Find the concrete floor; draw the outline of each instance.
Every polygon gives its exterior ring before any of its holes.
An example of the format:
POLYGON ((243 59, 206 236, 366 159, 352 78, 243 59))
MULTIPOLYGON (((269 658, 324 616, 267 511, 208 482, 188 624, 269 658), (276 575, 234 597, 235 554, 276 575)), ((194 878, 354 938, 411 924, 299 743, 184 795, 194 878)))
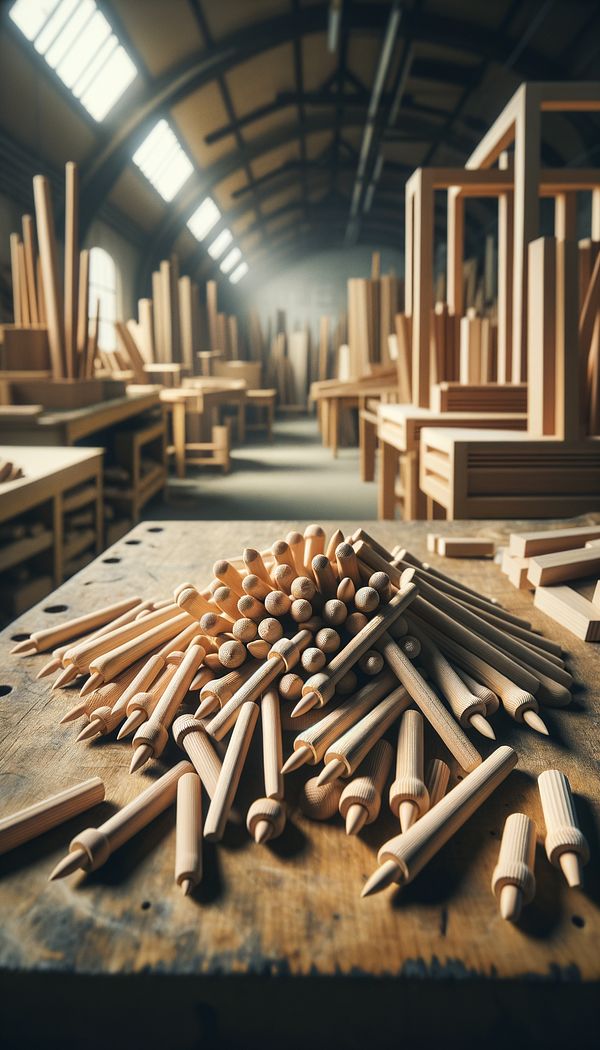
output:
POLYGON ((363 521, 376 518, 376 484, 360 482, 357 448, 341 449, 336 460, 321 444, 315 419, 303 417, 279 420, 275 425, 273 445, 265 441, 262 432, 250 432, 246 446, 233 449, 231 473, 224 476, 220 470, 198 470, 190 468, 185 479, 180 481, 171 475, 165 501, 154 501, 145 508, 144 519, 240 520, 303 519, 325 520, 351 518, 363 521))

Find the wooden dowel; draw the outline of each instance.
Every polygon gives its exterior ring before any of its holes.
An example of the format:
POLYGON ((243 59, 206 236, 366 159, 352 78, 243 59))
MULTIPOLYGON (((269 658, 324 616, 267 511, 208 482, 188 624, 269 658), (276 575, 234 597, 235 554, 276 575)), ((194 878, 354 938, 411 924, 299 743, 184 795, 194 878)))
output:
POLYGON ((261 717, 263 752, 263 766, 265 793, 266 798, 282 800, 284 796, 284 780, 281 772, 282 760, 282 743, 280 701, 277 689, 270 687, 263 694, 260 707, 261 717))
POLYGON ((560 867, 567 882, 570 887, 580 887, 583 881, 582 868, 589 860, 589 845, 579 826, 569 780, 563 773, 555 769, 549 769, 538 775, 538 784, 546 828, 544 844, 548 860, 555 866, 560 867))
POLYGON ((41 653, 54 648, 72 639, 101 627, 139 605, 142 600, 137 597, 131 597, 102 608, 91 613, 87 613, 64 622, 57 626, 32 632, 26 642, 19 643, 12 649, 10 653, 18 653, 25 650, 25 646, 34 646, 36 652, 41 653))
POLYGON ((385 740, 379 740, 371 750, 353 778, 343 789, 339 802, 339 811, 345 822, 347 835, 358 834, 362 827, 375 821, 380 813, 383 789, 391 767, 393 752, 391 745, 385 740))
POLYGON ((530 648, 534 649, 538 654, 553 662, 558 666, 564 667, 564 662, 561 658, 562 646, 550 639, 545 638, 538 633, 521 628, 504 620, 492 613, 470 606, 468 602, 461 599, 452 599, 474 615, 500 630, 514 637, 530 648))
POLYGON ((216 605, 201 595, 195 587, 187 584, 178 589, 174 598, 179 607, 198 619, 208 613, 214 613, 216 609, 216 605))
POLYGON ((311 567, 313 558, 318 555, 324 553, 325 549, 325 545, 326 535, 322 527, 316 524, 308 525, 304 532, 305 545, 304 550, 304 562, 307 567, 311 567))
POLYGON ((87 354, 89 323, 89 249, 83 249, 79 255, 78 292, 77 315, 77 331, 76 335, 77 347, 78 371, 80 376, 84 376, 84 365, 87 354))
POLYGON ((15 325, 20 326, 23 324, 21 282, 19 260, 19 249, 20 239, 18 234, 14 233, 10 235, 11 276, 12 286, 13 316, 15 325))
POLYGON ((337 780, 326 784, 319 784, 317 778, 310 778, 304 785, 301 791, 299 799, 300 807, 305 816, 313 820, 323 821, 329 819, 338 813, 339 807, 339 801, 343 790, 341 782, 337 780))
POLYGON ((89 828, 80 833, 71 841, 68 854, 55 868, 50 876, 50 880, 65 877, 80 868, 86 871, 94 871, 103 865, 115 851, 151 822, 175 801, 178 781, 181 776, 194 770, 188 761, 182 761, 168 771, 127 804, 98 828, 89 828))
POLYGON ((240 687, 258 669, 259 665, 256 661, 249 660, 242 667, 211 681, 199 691, 201 703, 196 712, 195 717, 204 718, 218 708, 222 708, 240 687))
POLYGON ((286 542, 288 543, 293 559, 297 577, 307 577, 307 568, 304 561, 304 549, 305 543, 304 538, 300 532, 291 532, 286 537, 286 542))
POLYGON ((358 566, 357 557, 353 547, 348 542, 343 542, 335 549, 335 556, 340 579, 345 578, 350 578, 357 589, 361 586, 361 578, 358 566))
POLYGON ((231 810, 258 716, 259 710, 255 703, 245 702, 242 706, 235 724, 222 766, 215 792, 207 814, 204 830, 204 837, 210 841, 220 841, 223 835, 228 816, 231 810))
POLYGON ((378 609, 369 621, 331 660, 326 669, 310 677, 305 683, 303 689, 303 697, 292 713, 297 716, 316 706, 324 706, 331 698, 339 681, 386 630, 412 601, 416 595, 416 588, 411 584, 396 595, 389 604, 378 609))
POLYGON ((243 550, 242 558, 248 573, 256 576, 266 584, 272 590, 272 582, 271 577, 263 560, 261 553, 257 550, 253 548, 247 548, 243 550))
POLYGON ((442 695, 447 701, 455 717, 463 728, 474 728, 488 738, 496 739, 492 728, 485 718, 486 710, 485 701, 469 690, 434 643, 419 628, 419 621, 414 617, 408 617, 411 631, 415 634, 421 645, 421 661, 437 686, 442 695))
MULTIPOLYGON (((148 690, 165 666, 165 658, 159 654, 155 654, 148 659, 143 661, 142 665, 112 704, 101 705, 95 708, 89 724, 84 730, 85 736, 77 739, 88 739, 95 735, 104 735, 114 730, 125 718, 129 701, 137 694, 148 690)), ((131 674, 132 668, 128 668, 121 677, 122 681, 131 674)))
POLYGON ((221 760, 214 747, 211 739, 206 732, 203 723, 199 720, 189 715, 181 715, 173 721, 172 732, 177 745, 185 751, 199 776, 210 798, 214 797, 221 770, 221 760))
POLYGON ((132 696, 127 705, 127 718, 121 727, 116 738, 120 740, 130 735, 145 721, 149 718, 160 698, 177 670, 177 663, 169 663, 160 674, 151 687, 145 692, 139 692, 132 696))
POLYGON ((395 680, 393 673, 385 671, 374 680, 367 683, 353 695, 323 716, 314 724, 298 733, 294 740, 292 754, 287 760, 282 769, 282 773, 286 774, 306 763, 314 765, 321 761, 329 745, 337 739, 365 715, 385 696, 394 688, 395 680))
POLYGON ((501 705, 498 697, 493 691, 483 684, 478 682, 462 668, 454 667, 455 671, 472 693, 482 699, 485 705, 485 712, 488 717, 496 713, 501 705))
POLYGON ((168 741, 168 731, 185 696, 192 680, 205 655, 205 649, 200 644, 193 644, 188 650, 148 720, 137 729, 132 742, 134 753, 129 771, 133 773, 150 759, 160 757, 168 741))
POLYGON ((176 884, 181 887, 184 896, 189 895, 202 878, 202 811, 201 782, 197 773, 191 771, 180 776, 177 786, 176 836, 175 879, 176 884))
POLYGON ((100 778, 94 777, 84 781, 0 819, 0 855, 5 853, 35 838, 67 821, 104 800, 105 794, 104 784, 100 778))
POLYGON ((361 895, 366 896, 380 891, 393 882, 405 885, 412 881, 429 861, 493 792, 517 764, 517 753, 506 745, 497 749, 484 761, 461 781, 434 807, 430 810, 406 832, 391 839, 382 846, 378 854, 379 868, 366 882, 361 895))
POLYGON ((409 710, 402 715, 398 731, 395 778, 390 788, 389 799, 390 809, 400 821, 401 830, 405 831, 429 809, 429 796, 424 779, 424 732, 423 717, 419 711, 409 710))
POLYGON ((325 554, 314 556, 311 563, 311 569, 319 591, 325 600, 335 598, 337 589, 338 581, 336 576, 332 568, 331 563, 325 554))
POLYGON ((229 587, 223 585, 215 589, 213 593, 213 600, 219 608, 223 614, 233 622, 238 618, 238 609, 237 607, 238 597, 235 593, 231 591, 229 587))
POLYGON ((432 808, 445 796, 450 776, 450 770, 447 764, 441 759, 432 759, 428 764, 426 774, 425 781, 429 796, 429 808, 432 808))
POLYGON ((21 302, 21 310, 22 324, 28 328, 31 324, 31 313, 29 301, 29 293, 27 283, 26 267, 24 247, 20 239, 17 248, 17 257, 19 281, 19 290, 21 302))
MULTIPOLYGON (((133 637, 119 645, 90 660, 89 668, 91 675, 79 694, 83 696, 101 680, 109 681, 138 659, 150 653, 155 648, 175 637, 186 623, 186 613, 166 620, 133 637)), ((150 619, 149 615, 146 619, 139 621, 142 625, 147 624, 150 619)))
MULTIPOLYGON (((70 662, 82 672, 88 671, 92 660, 112 650, 133 638, 141 636, 153 627, 161 625, 169 621, 176 620, 176 626, 178 630, 192 619, 185 613, 181 613, 177 605, 172 604, 159 610, 152 610, 146 617, 129 622, 87 641, 77 642, 65 655, 65 661, 70 662)), ((171 637, 175 636, 177 629, 171 637)))
POLYGON ((223 738, 238 718, 241 707, 247 702, 257 699, 264 690, 279 674, 292 670, 300 658, 301 654, 311 641, 310 632, 302 630, 291 639, 282 638, 271 648, 265 661, 237 690, 208 724, 207 731, 218 740, 223 738))
POLYGON ((375 646, 383 654, 387 664, 402 684, 463 769, 471 772, 481 761, 481 757, 452 716, 399 646, 387 633, 375 646))
POLYGON ((328 746, 324 756, 325 767, 316 780, 320 785, 328 783, 342 776, 349 776, 355 771, 374 745, 401 714, 411 704, 411 699, 406 690, 401 686, 394 690, 344 733, 328 746))
POLYGON ((519 918, 522 906, 530 903, 535 893, 535 884, 534 867, 536 843, 536 825, 527 815, 520 813, 513 813, 508 816, 504 826, 498 861, 492 875, 492 890, 498 900, 502 918, 515 923, 519 918))
POLYGON ((40 257, 43 277, 43 287, 53 379, 60 379, 65 377, 64 352, 64 328, 58 277, 56 244, 49 183, 46 177, 37 174, 33 179, 34 198, 40 257))

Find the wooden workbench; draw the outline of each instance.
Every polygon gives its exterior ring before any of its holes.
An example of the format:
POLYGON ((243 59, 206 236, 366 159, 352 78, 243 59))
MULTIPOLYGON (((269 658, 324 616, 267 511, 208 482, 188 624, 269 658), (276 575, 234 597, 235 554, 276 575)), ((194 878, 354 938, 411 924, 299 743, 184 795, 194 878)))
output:
MULTIPOLYGON (((77 728, 58 725, 60 714, 73 704, 73 691, 51 696, 47 682, 34 679, 46 656, 25 659, 7 655, 13 637, 53 622, 56 607, 68 616, 129 594, 165 596, 182 580, 207 581, 214 560, 251 544, 261 548, 299 525, 297 521, 252 523, 145 522, 0 636, 2 662, 0 767, 3 813, 95 773, 106 780, 107 803, 0 860, 0 985, 5 1045, 39 1046, 40 1024, 45 1032, 44 1046, 80 1045, 72 1034, 85 1032, 86 1047, 253 1046, 427 1047, 536 1046, 591 1047, 600 973, 598 742, 600 695, 597 649, 564 635, 576 678, 587 683, 569 710, 545 711, 552 740, 519 728, 501 713, 493 718, 499 741, 517 747, 520 766, 407 889, 360 900, 363 879, 374 869, 377 847, 397 829, 388 812, 358 838, 346 838, 340 820, 321 825, 303 819, 295 802, 310 766, 285 780, 291 814, 284 835, 266 847, 255 847, 243 828, 230 828, 222 845, 205 847, 205 876, 197 894, 186 900, 173 883, 174 815, 171 809, 120 851, 97 873, 49 884, 46 877, 78 829, 98 823, 157 774, 160 763, 131 778, 127 773, 131 747, 110 738, 97 744, 74 744, 77 728), (534 775, 554 764, 569 775, 592 854, 584 892, 571 891, 537 846, 537 895, 516 928, 502 920, 489 886, 506 814, 522 808, 543 824, 534 775)), ((444 560, 425 553, 426 523, 364 523, 389 548, 398 542, 532 621, 550 637, 559 637, 558 625, 533 608, 529 593, 513 589, 493 562, 444 560)), ((530 529, 538 523, 435 523, 441 533, 481 533, 501 541, 515 528, 530 529)), ((242 799, 247 803, 258 789, 249 770, 242 779, 242 799)), ((427 738, 428 755, 444 753, 440 743, 427 738)), ((180 753, 171 744, 165 756, 170 764, 180 753)), ((487 755, 489 743, 478 736, 475 744, 487 755)), ((359 523, 340 522, 346 535, 359 523)), ((284 753, 290 752, 292 736, 285 734, 284 753)))
POLYGON ((82 408, 62 411, 46 411, 34 419, 23 419, 16 428, 14 419, 4 425, 0 419, 0 441, 17 438, 19 444, 36 445, 53 445, 70 446, 92 435, 138 416, 152 409, 160 409, 159 387, 150 385, 145 387, 141 386, 134 392, 82 408))

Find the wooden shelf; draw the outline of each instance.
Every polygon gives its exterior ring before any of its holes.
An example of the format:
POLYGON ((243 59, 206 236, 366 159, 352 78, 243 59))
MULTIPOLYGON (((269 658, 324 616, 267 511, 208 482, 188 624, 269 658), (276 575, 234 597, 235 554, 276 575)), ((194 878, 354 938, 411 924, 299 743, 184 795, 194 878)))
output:
POLYGON ((50 548, 53 544, 53 533, 49 530, 34 536, 29 536, 5 545, 0 550, 0 572, 3 572, 24 562, 50 548))

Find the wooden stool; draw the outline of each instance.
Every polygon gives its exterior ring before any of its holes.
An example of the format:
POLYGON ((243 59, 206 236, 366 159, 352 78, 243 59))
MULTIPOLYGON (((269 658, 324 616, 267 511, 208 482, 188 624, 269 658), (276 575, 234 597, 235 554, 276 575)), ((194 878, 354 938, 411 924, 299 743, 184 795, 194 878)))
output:
POLYGON ((246 423, 246 430, 267 429, 269 443, 273 440, 272 430, 274 418, 276 396, 277 392, 275 388, 266 388, 264 389, 248 389, 246 392, 246 403, 248 407, 252 407, 264 410, 264 418, 262 422, 246 423))
POLYGON ((202 397, 192 388, 161 390, 161 400, 171 415, 173 443, 167 447, 167 454, 175 456, 176 472, 178 478, 184 478, 186 474, 186 466, 221 466, 224 473, 228 473, 230 468, 230 443, 229 426, 212 425, 211 441, 202 442, 188 440, 188 424, 192 420, 199 422, 202 415, 202 397))

